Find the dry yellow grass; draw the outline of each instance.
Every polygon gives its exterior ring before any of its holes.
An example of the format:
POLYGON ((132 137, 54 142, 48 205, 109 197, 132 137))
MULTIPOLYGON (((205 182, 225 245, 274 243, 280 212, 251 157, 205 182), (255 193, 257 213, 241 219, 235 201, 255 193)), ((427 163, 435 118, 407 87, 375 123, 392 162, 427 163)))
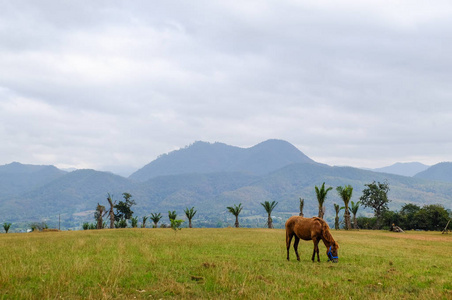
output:
POLYGON ((283 299, 299 297, 310 299, 330 298, 341 299, 452 299, 452 282, 451 261, 452 235, 442 235, 437 232, 410 232, 403 234, 378 231, 333 231, 333 235, 340 244, 339 264, 326 263, 325 246, 321 246, 321 263, 311 263, 312 242, 300 242, 301 262, 297 262, 291 248, 291 262, 286 261, 284 230, 226 228, 228 229, 184 229, 176 233, 170 229, 126 229, 67 232, 44 232, 37 234, 0 234, 0 293, 2 299, 131 299, 175 298, 238 299, 283 299))

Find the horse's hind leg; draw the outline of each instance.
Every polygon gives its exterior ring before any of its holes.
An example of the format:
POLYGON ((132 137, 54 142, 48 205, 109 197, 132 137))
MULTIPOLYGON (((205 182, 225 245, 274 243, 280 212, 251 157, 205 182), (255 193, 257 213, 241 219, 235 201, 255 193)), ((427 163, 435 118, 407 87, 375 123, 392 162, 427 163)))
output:
POLYGON ((294 234, 290 234, 286 232, 286 241, 287 255, 287 259, 289 262, 289 254, 290 246, 293 235, 294 234))
POLYGON ((300 261, 300 259, 298 251, 298 245, 300 240, 295 234, 294 248, 297 258, 298 261, 300 261))

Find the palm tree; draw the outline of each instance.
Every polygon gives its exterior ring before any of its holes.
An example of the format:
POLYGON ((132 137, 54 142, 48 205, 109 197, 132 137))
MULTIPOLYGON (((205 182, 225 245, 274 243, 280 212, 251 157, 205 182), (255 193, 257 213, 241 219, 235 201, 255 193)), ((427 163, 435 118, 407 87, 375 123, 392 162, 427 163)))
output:
POLYGON ((163 216, 159 213, 151 213, 150 217, 149 217, 153 222, 154 223, 153 227, 156 228, 158 223, 162 217, 163 216))
POLYGON ((344 202, 344 206, 345 210, 344 214, 345 228, 347 230, 351 229, 350 211, 349 204, 353 191, 353 187, 350 185, 343 186, 345 187, 340 186, 336 188, 337 192, 344 202))
POLYGON ((274 201, 270 203, 269 201, 265 201, 264 203, 260 203, 264 208, 266 211, 268 215, 268 222, 267 220, 268 227, 269 229, 273 228, 272 217, 271 219, 271 214, 273 210, 279 202, 274 201))
POLYGON ((5 233, 9 233, 8 232, 11 226, 11 223, 9 223, 5 222, 4 224, 3 222, 3 227, 5 231, 5 233))
POLYGON ((228 210, 236 217, 235 226, 237 228, 239 228, 239 225, 238 216, 242 210, 243 207, 241 206, 241 202, 237 207, 234 203, 234 207, 227 207, 228 210))
POLYGON ((138 224, 138 217, 133 217, 131 218, 132 228, 137 228, 138 224))
POLYGON ((324 204, 327 194, 332 188, 333 187, 330 187, 325 190, 325 183, 324 181, 320 189, 316 186, 315 187, 316 194, 319 206, 319 212, 318 217, 322 219, 323 219, 324 213, 324 204))
POLYGON ((177 216, 177 215, 176 211, 168 211, 168 216, 170 221, 172 220, 176 220, 177 216))
POLYGON ((304 200, 303 198, 299 198, 300 204, 299 206, 300 210, 299 216, 304 217, 303 211, 304 205, 304 200))
POLYGON ((193 207, 190 209, 188 209, 188 206, 184 211, 187 218, 188 218, 189 222, 189 228, 192 228, 192 219, 195 215, 197 211, 193 209, 195 208, 193 207))
POLYGON ((143 216, 142 223, 142 228, 146 228, 146 222, 148 218, 147 216, 143 216))
POLYGON ((334 207, 336 212, 335 223, 335 229, 338 230, 339 228, 339 213, 341 209, 339 205, 335 203, 334 202, 334 207))
POLYGON ((359 201, 355 203, 352 200, 351 203, 351 211, 353 215, 353 227, 354 229, 358 229, 357 218, 356 220, 356 215, 358 211, 360 203, 360 201, 359 201))

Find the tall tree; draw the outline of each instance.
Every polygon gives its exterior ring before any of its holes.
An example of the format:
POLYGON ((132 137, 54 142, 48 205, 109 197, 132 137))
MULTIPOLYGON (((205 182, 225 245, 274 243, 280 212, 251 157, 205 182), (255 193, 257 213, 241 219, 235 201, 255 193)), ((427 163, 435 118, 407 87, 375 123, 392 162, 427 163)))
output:
POLYGON ((239 224, 238 217, 243 208, 240 203, 237 207, 234 203, 234 207, 227 207, 227 208, 231 214, 232 213, 236 218, 235 225, 236 228, 239 228, 239 224))
POLYGON ((353 227, 354 229, 358 229, 357 219, 356 216, 359 208, 360 202, 361 201, 357 201, 355 204, 352 200, 351 202, 351 211, 353 215, 353 227))
POLYGON ((381 223, 384 211, 388 210, 388 204, 390 201, 387 196, 387 194, 389 191, 389 184, 386 182, 382 183, 373 181, 373 182, 369 184, 365 184, 366 188, 363 190, 363 194, 360 198, 360 201, 364 207, 368 207, 373 209, 376 220, 375 229, 379 229, 381 227, 381 223))
POLYGON ((335 213, 336 211, 335 222, 335 229, 338 230, 339 230, 339 213, 341 208, 340 207, 338 204, 334 203, 335 213))
POLYGON ((115 219, 116 221, 123 220, 127 220, 131 219, 133 215, 133 211, 131 209, 132 206, 136 204, 134 200, 131 199, 132 195, 128 193, 123 193, 122 196, 123 194, 124 201, 120 201, 117 205, 114 206, 116 210, 115 219))
POLYGON ((153 227, 156 228, 157 228, 158 223, 162 217, 161 213, 151 213, 150 218, 153 222, 154 223, 153 227))
POLYGON ((184 211, 187 218, 188 218, 189 222, 189 228, 192 228, 192 219, 195 215, 197 211, 193 209, 195 208, 193 207, 189 209, 188 206, 184 211))
POLYGON ((353 192, 353 188, 351 185, 347 185, 343 187, 339 185, 336 189, 339 195, 342 199, 344 203, 344 207, 345 211, 344 213, 345 229, 347 230, 351 229, 351 222, 349 204, 353 192))
POLYGON ((115 219, 114 208, 115 204, 112 199, 112 197, 108 192, 107 201, 109 202, 110 206, 110 208, 108 212, 110 219, 110 229, 114 229, 115 227, 115 219))
POLYGON ((304 200, 303 198, 299 198, 300 203, 299 206, 300 211, 299 216, 304 217, 303 211, 304 205, 304 200))
POLYGON ((279 202, 273 201, 271 203, 268 201, 264 201, 266 202, 260 203, 264 208, 268 215, 268 219, 267 221, 268 227, 269 229, 273 228, 273 224, 271 216, 271 214, 273 210, 279 202))
POLYGON ((316 186, 315 187, 316 194, 318 202, 319 207, 319 211, 318 216, 319 218, 323 219, 325 209, 324 208, 324 203, 326 199, 327 195, 327 194, 331 189, 332 191, 332 187, 325 189, 325 183, 324 181, 320 189, 316 186))

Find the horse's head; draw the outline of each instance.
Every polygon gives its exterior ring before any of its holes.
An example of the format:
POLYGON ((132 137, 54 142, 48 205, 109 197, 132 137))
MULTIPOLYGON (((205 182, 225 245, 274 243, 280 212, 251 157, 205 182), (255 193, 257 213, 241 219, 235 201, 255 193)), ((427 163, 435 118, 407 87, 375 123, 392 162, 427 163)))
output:
POLYGON ((333 263, 337 263, 339 258, 338 257, 338 252, 339 246, 336 241, 334 243, 330 245, 330 246, 327 250, 327 255, 329 259, 329 261, 332 261, 333 263))

